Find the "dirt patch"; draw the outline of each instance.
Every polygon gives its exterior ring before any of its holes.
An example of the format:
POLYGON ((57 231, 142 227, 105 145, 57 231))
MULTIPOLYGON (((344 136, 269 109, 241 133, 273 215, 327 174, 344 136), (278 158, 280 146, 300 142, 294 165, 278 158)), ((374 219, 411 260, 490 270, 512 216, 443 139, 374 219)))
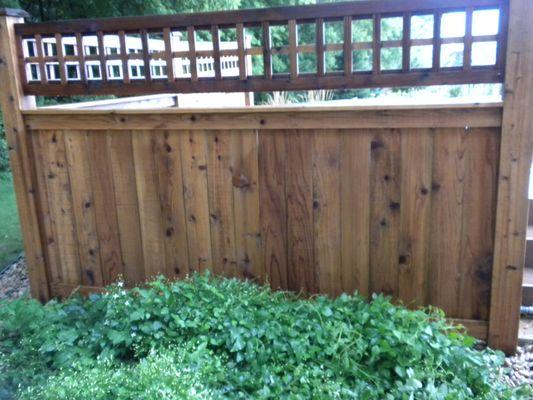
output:
POLYGON ((0 274, 0 300, 7 299, 13 299, 27 296, 29 291, 29 283, 26 270, 25 261, 23 257, 20 258, 6 267, 0 274))

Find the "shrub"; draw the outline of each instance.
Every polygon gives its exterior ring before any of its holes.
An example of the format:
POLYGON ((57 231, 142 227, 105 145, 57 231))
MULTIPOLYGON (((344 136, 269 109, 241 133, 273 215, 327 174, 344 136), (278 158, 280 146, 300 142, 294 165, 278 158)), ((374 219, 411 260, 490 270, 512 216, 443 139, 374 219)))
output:
POLYGON ((375 296, 370 303, 358 296, 343 295, 333 300, 322 296, 306 299, 240 281, 204 276, 195 276, 185 281, 171 282, 159 279, 129 291, 115 285, 104 294, 41 305, 33 300, 20 300, 0 304, 0 386, 26 399, 175 398, 186 398, 194 392, 201 398, 269 398, 449 399, 526 399, 526 389, 511 390, 499 382, 498 375, 504 356, 489 349, 480 352, 473 348, 475 340, 447 324, 441 312, 433 309, 412 311, 392 304, 383 296, 375 296))

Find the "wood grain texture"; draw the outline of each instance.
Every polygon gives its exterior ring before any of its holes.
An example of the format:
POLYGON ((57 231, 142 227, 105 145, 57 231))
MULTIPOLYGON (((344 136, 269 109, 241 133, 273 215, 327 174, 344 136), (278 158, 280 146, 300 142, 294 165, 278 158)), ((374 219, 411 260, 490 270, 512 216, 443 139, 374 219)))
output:
POLYGON ((142 282, 145 278, 145 272, 142 240, 141 236, 140 215, 133 151, 132 136, 138 133, 124 131, 119 131, 108 134, 108 147, 111 163, 111 170, 115 194, 116 208, 125 283, 131 285, 142 282))
POLYGON ((463 213, 463 223, 461 243, 461 275, 459 293, 460 317, 465 319, 488 320, 489 313, 495 222, 499 144, 499 129, 471 129, 465 139, 466 167, 463 213))
POLYGON ((414 130, 401 132, 401 184, 400 230, 398 270, 399 288, 398 295, 405 304, 416 307, 427 304, 430 229, 432 224, 431 217, 431 194, 433 159, 433 130, 414 130))
POLYGON ((99 234, 97 230, 95 205, 89 155, 87 151, 87 131, 66 131, 64 135, 68 171, 71 184, 73 214, 74 214, 81 269, 82 284, 90 286, 104 286, 100 256, 99 234))
POLYGON ((287 233, 288 259, 287 272, 288 286, 290 290, 312 293, 317 291, 314 263, 314 237, 313 214, 313 178, 312 174, 313 152, 313 132, 299 131, 286 137, 286 150, 287 154, 286 175, 287 233))
POLYGON ((165 274, 171 277, 184 278, 190 273, 187 228, 184 198, 182 164, 180 147, 181 147, 180 137, 183 133, 174 131, 156 132, 155 152, 154 157, 158 180, 158 187, 164 236, 165 260, 166 264, 165 274))
POLYGON ((140 226, 141 230, 144 273, 145 278, 152 278, 157 275, 165 272, 166 266, 166 254, 164 244, 164 230, 162 220, 158 178, 154 159, 156 139, 150 132, 144 131, 133 132, 132 139, 136 184, 139 207, 140 226))
POLYGON ((340 267, 341 263, 340 196, 340 135, 338 131, 327 130, 314 132, 313 171, 313 209, 315 254, 314 255, 318 289, 322 292, 332 295, 339 295, 342 291, 340 279, 341 275, 340 267))
POLYGON ((362 132, 342 132, 340 177, 341 181, 341 232, 342 236, 341 249, 341 279, 343 293, 353 293, 356 289, 362 296, 368 296, 370 292, 369 280, 370 232, 369 212, 370 198, 369 192, 370 184, 370 147, 372 134, 369 130, 362 132))
POLYGON ((47 194, 49 201, 52 221, 56 228, 56 235, 55 240, 59 249, 61 277, 63 283, 77 284, 81 283, 81 273, 78 243, 76 236, 76 225, 73 208, 71 186, 69 177, 63 132, 57 131, 47 131, 40 134, 41 147, 46 177, 47 194))
POLYGON ((533 4, 527 0, 514 0, 510 2, 509 17, 509 27, 507 47, 504 110, 501 142, 495 238, 489 331, 489 345, 503 349, 508 353, 516 350, 521 294, 519 288, 522 282, 522 272, 524 264, 525 244, 525 235, 527 224, 528 206, 527 187, 533 144, 533 118, 530 111, 533 107, 533 41, 529 40, 533 34, 533 4))
POLYGON ((209 210, 207 166, 207 142, 206 133, 202 131, 190 131, 180 134, 180 147, 182 163, 183 184, 189 252, 189 270, 201 272, 207 268, 212 268, 213 264, 209 210))
POLYGON ((383 130, 373 136, 370 146, 371 151, 370 188, 370 280, 371 292, 383 293, 394 296, 398 295, 399 232, 400 222, 401 197, 400 183, 401 177, 400 130, 383 130))
POLYGON ((263 259, 260 214, 259 181, 259 149, 257 132, 252 130, 233 132, 231 136, 231 158, 233 194, 234 203, 235 233, 237 263, 239 274, 248 279, 265 282, 265 271, 263 259))
POLYGON ((32 296, 42 301, 47 301, 50 297, 46 260, 46 248, 43 244, 42 239, 44 233, 40 215, 41 211, 39 201, 37 187, 37 180, 29 133, 24 123, 21 108, 35 108, 35 98, 24 95, 22 87, 23 80, 19 79, 18 41, 14 31, 15 24, 23 22, 22 17, 15 15, 0 16, 0 69, 0 80, 2 84, 0 92, 0 105, 2 110, 6 141, 9 149, 9 156, 21 226, 21 232, 24 242, 27 269, 30 280, 30 291, 32 296))
POLYGON ((103 278, 105 284, 110 284, 116 281, 119 277, 123 275, 123 265, 119 234, 119 228, 117 216, 115 196, 113 179, 110 173, 112 166, 109 153, 107 140, 108 132, 93 132, 89 131, 87 138, 87 147, 91 161, 90 168, 93 190, 95 211, 98 234, 101 262, 103 269, 103 278))
POLYGON ((287 289, 288 285, 287 266, 287 219, 286 196, 286 151, 284 131, 259 131, 259 183, 260 205, 261 234, 263 249, 263 258, 265 265, 265 271, 268 281, 273 288, 287 289))
POLYGON ((432 181, 431 220, 431 237, 429 283, 429 302, 443 309, 448 315, 455 316, 460 314, 459 293, 461 274, 461 245, 466 167, 465 152, 465 139, 467 132, 464 128, 454 130, 439 130, 434 137, 434 155, 432 181))
POLYGON ((150 110, 65 110, 43 109, 23 112, 26 125, 32 130, 45 129, 77 129, 81 126, 90 126, 92 130, 124 129, 129 130, 209 130, 228 129, 232 130, 253 129, 267 130, 294 129, 352 129, 356 127, 360 129, 403 128, 426 128, 439 127, 443 128, 476 127, 500 127, 502 119, 501 106, 489 104, 480 107, 475 105, 457 106, 453 105, 408 107, 404 106, 383 108, 378 106, 362 107, 334 107, 330 109, 322 107, 280 107, 274 108, 252 107, 244 109, 165 109, 156 111, 150 110))
POLYGON ((207 161, 209 209, 211 240, 214 272, 230 277, 235 276, 242 277, 241 272, 237 264, 235 230, 235 211, 240 212, 234 209, 233 184, 233 178, 231 162, 231 131, 212 131, 207 134, 207 161))

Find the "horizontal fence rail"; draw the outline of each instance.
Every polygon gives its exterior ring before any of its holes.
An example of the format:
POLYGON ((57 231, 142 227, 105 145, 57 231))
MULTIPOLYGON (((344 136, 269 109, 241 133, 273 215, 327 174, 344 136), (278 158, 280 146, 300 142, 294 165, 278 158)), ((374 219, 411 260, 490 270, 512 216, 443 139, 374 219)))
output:
POLYGON ((507 0, 437 1, 385 0, 207 13, 125 18, 101 19, 15 25, 19 56, 19 66, 24 93, 37 95, 121 94, 126 95, 165 92, 216 92, 294 90, 415 86, 420 85, 503 82, 507 25, 507 0))

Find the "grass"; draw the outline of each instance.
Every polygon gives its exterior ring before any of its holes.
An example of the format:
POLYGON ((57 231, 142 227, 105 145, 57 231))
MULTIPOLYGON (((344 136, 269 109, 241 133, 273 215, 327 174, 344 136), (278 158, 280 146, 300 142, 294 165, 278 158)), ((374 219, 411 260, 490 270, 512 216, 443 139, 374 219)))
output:
POLYGON ((0 172, 0 271, 7 264, 17 258, 23 250, 22 240, 19 221, 12 176, 10 172, 0 172))
POLYGON ((392 304, 383 296, 376 296, 369 302, 358 296, 343 295, 334 300, 322 296, 306 299, 237 280, 196 275, 186 281, 168 282, 161 278, 127 292, 119 283, 102 294, 43 305, 27 299, 0 303, 0 398, 57 400, 202 399, 350 399, 373 400, 418 399, 439 400, 472 399, 480 400, 529 399, 533 392, 528 388, 511 389, 499 381, 504 354, 487 349, 480 352, 474 348, 475 340, 458 329, 447 324, 442 313, 434 309, 412 311, 392 304))

